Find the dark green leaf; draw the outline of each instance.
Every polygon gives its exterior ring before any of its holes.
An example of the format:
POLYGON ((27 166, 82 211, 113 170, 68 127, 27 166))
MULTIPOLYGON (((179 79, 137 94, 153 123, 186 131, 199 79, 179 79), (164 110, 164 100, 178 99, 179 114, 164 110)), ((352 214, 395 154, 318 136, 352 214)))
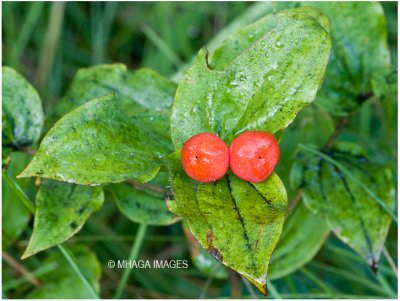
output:
MULTIPOLYGON (((22 232, 27 226, 30 220, 31 215, 29 211, 20 200, 18 195, 7 185, 4 179, 2 179, 2 240, 3 248, 7 246, 17 239, 22 232)), ((30 156, 26 154, 18 152, 11 153, 11 162, 6 172, 10 178, 15 179, 16 175, 21 172, 26 165, 30 161, 30 156)), ((18 184, 22 189, 26 190, 30 184, 33 184, 31 179, 19 179, 21 180, 16 180, 18 184)))
POLYGON ((78 232, 91 214, 101 208, 104 199, 103 190, 99 187, 89 187, 76 185, 54 181, 47 180, 43 182, 37 195, 36 202, 37 207, 35 217, 33 232, 27 248, 23 254, 22 258, 28 257, 62 242, 70 238, 78 232))
POLYGON ((326 79, 322 88, 317 97, 317 103, 326 110, 336 115, 344 115, 358 108, 363 101, 372 93, 371 82, 371 77, 373 73, 381 68, 389 66, 390 55, 387 43, 387 35, 386 22, 383 10, 379 2, 307 2, 303 5, 317 7, 331 19, 331 33, 333 41, 332 53, 327 70, 326 79))
POLYGON ((194 236, 205 249, 215 258, 225 265, 237 271, 248 279, 263 292, 266 293, 266 282, 268 263, 282 230, 287 204, 286 190, 278 176, 274 174, 262 183, 252 184, 241 180, 230 173, 216 182, 204 184, 190 180, 183 171, 179 162, 173 160, 171 164, 172 178, 172 188, 174 192, 175 200, 167 202, 170 210, 175 213, 186 218, 190 229, 194 236))
POLYGON ((2 113, 3 119, 2 123, 3 129, 2 133, 3 141, 3 147, 13 147, 15 148, 29 146, 35 143, 40 137, 44 119, 41 101, 39 96, 35 89, 18 73, 14 69, 7 67, 2 67, 2 113))
POLYGON ((322 216, 326 221, 331 230, 343 241, 363 256, 371 267, 376 269, 391 221, 391 215, 386 211, 386 207, 393 208, 395 204, 395 189, 393 185, 391 172, 389 168, 374 163, 367 159, 356 145, 345 143, 337 145, 335 150, 327 154, 318 155, 316 151, 304 151, 300 152, 292 173, 292 181, 294 186, 303 186, 305 204, 311 211, 322 216), (375 194, 384 207, 375 198, 371 197, 371 192, 375 194))
POLYGON ((302 11, 290 10, 272 14, 243 29, 233 36, 218 50, 211 64, 215 69, 210 69, 205 50, 201 50, 193 67, 187 71, 179 85, 174 101, 171 123, 172 139, 176 148, 181 147, 182 143, 195 134, 206 131, 215 133, 228 142, 241 132, 252 130, 262 130, 274 133, 278 130, 286 127, 294 118, 299 110, 312 101, 322 80, 329 56, 331 44, 329 35, 315 19, 302 11), (237 43, 238 51, 231 48, 231 43, 237 43))
POLYGON ((57 122, 44 138, 37 153, 32 161, 20 177, 37 176, 85 185, 93 185, 105 183, 118 182, 134 178, 142 182, 150 181, 157 173, 163 162, 163 157, 171 152, 171 144, 168 134, 168 127, 169 113, 153 111, 140 112, 136 115, 132 114, 132 101, 127 101, 114 94, 109 94, 90 101, 67 114, 57 122))
POLYGON ((285 223, 281 237, 271 259, 268 277, 271 280, 278 279, 290 274, 303 266, 307 263, 312 260, 323 244, 329 233, 329 229, 325 222, 317 216, 313 214, 301 203, 294 209, 293 215, 289 216, 285 223))
MULTIPOLYGON (((43 265, 57 265, 57 268, 51 272, 40 277, 42 285, 27 295, 27 298, 32 299, 91 299, 92 295, 88 291, 80 279, 60 252, 55 252, 43 261, 43 265)), ((86 246, 76 245, 71 248, 79 266, 92 286, 99 292, 99 282, 101 275, 101 266, 95 254, 89 250, 86 246)))
POLYGON ((298 144, 313 143, 321 148, 325 145, 335 129, 334 122, 328 113, 317 107, 312 105, 301 110, 297 117, 289 127, 285 130, 279 143, 280 153, 280 160, 275 171, 281 178, 285 185, 288 192, 289 200, 293 197, 294 191, 291 191, 289 183, 289 177, 291 168, 294 162, 296 148, 298 144))
POLYGON ((166 186, 168 185, 168 180, 163 174, 159 174, 154 180, 162 179, 161 183, 165 184, 161 186, 156 185, 151 182, 148 184, 141 185, 138 183, 126 183, 116 184, 108 187, 113 193, 118 209, 127 217, 132 221, 138 223, 142 223, 152 225, 169 225, 177 221, 178 217, 169 212, 165 202, 167 194, 166 186))

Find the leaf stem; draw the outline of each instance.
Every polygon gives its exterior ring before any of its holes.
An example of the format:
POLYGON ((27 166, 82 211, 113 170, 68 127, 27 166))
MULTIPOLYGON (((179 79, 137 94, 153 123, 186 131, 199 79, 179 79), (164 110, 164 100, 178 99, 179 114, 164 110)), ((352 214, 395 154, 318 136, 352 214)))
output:
POLYGON ((58 245, 57 245, 61 252, 64 256, 72 268, 81 280, 82 282, 88 290, 91 295, 96 299, 100 299, 93 287, 81 271, 78 266, 77 261, 73 254, 72 253, 67 247, 60 244, 58 245))
MULTIPOLYGON (((131 251, 129 255, 129 261, 132 261, 136 259, 139 253, 142 243, 144 239, 146 230, 147 228, 147 224, 140 224, 137 233, 136 239, 132 247, 131 251)), ((126 285, 130 275, 131 271, 132 270, 128 268, 124 270, 122 277, 118 285, 116 292, 114 296, 114 299, 120 299, 122 295, 124 289, 126 285)))
POLYGON ((127 183, 128 183, 135 188, 139 189, 140 190, 150 190, 152 191, 163 195, 167 193, 167 190, 161 187, 148 183, 141 183, 135 180, 128 180, 127 183))
POLYGON ((3 169, 2 173, 2 177, 14 191, 19 197, 20 199, 27 208, 32 214, 35 214, 36 210, 35 206, 30 200, 25 193, 17 183, 7 175, 5 171, 3 169))

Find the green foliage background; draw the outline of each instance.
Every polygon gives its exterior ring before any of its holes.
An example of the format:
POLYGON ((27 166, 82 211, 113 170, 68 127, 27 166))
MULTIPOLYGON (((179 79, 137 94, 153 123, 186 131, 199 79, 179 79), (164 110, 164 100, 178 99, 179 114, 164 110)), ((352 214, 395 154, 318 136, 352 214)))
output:
MULTIPOLYGON (((55 106, 67 90, 78 69, 102 63, 122 62, 131 70, 141 67, 148 67, 170 78, 179 78, 180 72, 204 44, 211 48, 228 36, 223 30, 231 23, 245 24, 247 19, 258 18, 257 14, 263 6, 258 3, 227 2, 171 3, 122 3, 117 2, 95 3, 20 3, 2 2, 3 22, 3 64, 15 68, 37 89, 42 100, 46 119, 44 135, 52 123, 55 106)), ((311 262, 286 276, 272 275, 268 293, 274 298, 395 298, 397 294, 397 279, 386 256, 381 256, 379 272, 373 275, 365 260, 330 233, 328 238, 311 262)), ((164 258, 189 260, 189 269, 157 269, 133 270, 122 296, 126 298, 222 298, 231 296, 240 297, 263 297, 247 283, 232 276, 226 278, 204 268, 198 269, 190 258, 189 249, 180 223, 167 226, 148 226, 139 258, 144 259, 164 258)), ((3 296, 9 298, 44 297, 43 292, 53 292, 58 282, 56 268, 69 270, 58 249, 53 248, 22 261, 19 259, 24 251, 32 232, 32 221, 9 187, 3 184, 3 197, 14 198, 17 204, 12 212, 13 216, 3 216, 3 296), (7 242, 7 227, 15 229, 18 240, 11 244, 7 242), (21 266, 32 273, 41 283, 33 281, 21 270, 21 266)), ((109 260, 127 259, 139 225, 132 222, 117 209, 122 203, 105 201, 101 210, 90 217, 79 233, 68 241, 82 269, 93 275, 92 279, 100 279, 100 296, 111 299, 120 281, 123 270, 109 269, 106 264, 109 260), (86 248, 80 245, 85 245, 96 254, 98 260, 82 251, 86 248)), ((340 136, 343 141, 356 141, 378 162, 396 168, 397 136, 397 104, 389 101, 383 107, 375 102, 366 103, 352 117, 340 136)), ((383 2, 387 25, 392 65, 397 66, 397 2, 383 2)), ((309 135, 295 142, 282 140, 281 149, 290 149, 294 143, 309 142, 320 144, 318 131, 333 131, 328 125, 326 129, 310 128, 309 135)), ((66 295, 84 290, 75 274, 67 271, 62 288, 66 295)), ((14 176, 24 169, 30 156, 22 153, 13 153, 9 172, 14 176)), ((397 262, 397 225, 392 223, 385 246, 390 256, 397 262)), ((318 233, 309 237, 312 245, 319 246, 323 236, 328 233, 320 221, 305 221, 305 227, 318 227, 318 233)), ((277 171, 282 179, 289 179, 288 170, 292 159, 283 156, 277 171)), ((38 189, 31 180, 17 180, 32 200, 38 189)), ((301 121, 309 112, 302 113, 289 129, 293 131, 302 126, 301 121)), ((324 122, 325 112, 317 111, 311 113, 324 122)), ((105 200, 116 197, 112 190, 105 190, 105 200)), ((301 252, 302 242, 292 247, 294 252, 301 252)), ((304 208, 300 205, 296 217, 301 220, 304 208)), ((283 233, 282 242, 286 243, 290 233, 283 233)), ((382 88, 384 84, 377 79, 375 84, 382 88)), ((296 191, 289 191, 289 201, 296 191)), ((397 184, 397 169, 393 181, 397 184)), ((283 259, 286 254, 276 254, 283 259)), ((284 181, 289 190, 288 180, 284 181)), ((81 297, 78 292, 74 297, 81 297)))

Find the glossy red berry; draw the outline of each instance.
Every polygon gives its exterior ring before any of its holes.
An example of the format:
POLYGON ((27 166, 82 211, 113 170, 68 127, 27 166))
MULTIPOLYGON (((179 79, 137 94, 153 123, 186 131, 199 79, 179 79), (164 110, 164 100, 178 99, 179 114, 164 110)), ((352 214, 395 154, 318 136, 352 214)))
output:
POLYGON ((269 133, 261 131, 249 131, 251 132, 246 132, 238 136, 232 143, 230 147, 230 168, 235 175, 244 180, 255 183, 261 182, 270 176, 278 162, 280 157, 280 152, 277 141, 273 135, 269 133))
POLYGON ((219 179, 225 175, 229 166, 229 150, 225 142, 216 135, 211 133, 206 132, 194 136, 187 140, 183 145, 181 155, 183 167, 187 175, 200 182, 211 182, 219 179))

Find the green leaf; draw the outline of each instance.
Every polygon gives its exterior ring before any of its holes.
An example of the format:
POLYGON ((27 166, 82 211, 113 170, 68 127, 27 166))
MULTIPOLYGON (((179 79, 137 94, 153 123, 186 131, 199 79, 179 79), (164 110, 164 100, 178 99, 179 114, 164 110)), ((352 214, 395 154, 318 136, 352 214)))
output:
POLYGON ((172 188, 174 192, 175 200, 168 202, 169 210, 185 218, 193 235, 206 250, 215 258, 225 265, 233 269, 244 276, 265 294, 266 292, 266 280, 269 260, 281 233, 287 206, 287 198, 285 189, 279 177, 275 174, 271 175, 265 182, 253 184, 241 180, 231 173, 216 182, 204 184, 190 180, 181 168, 180 162, 172 160, 170 165, 172 174, 172 188))
POLYGON ((160 167, 163 163, 163 157, 173 151, 168 132, 169 113, 150 110, 134 113, 134 103, 118 96, 118 94, 109 94, 90 101, 65 115, 57 122, 44 138, 34 158, 20 177, 36 176, 85 185, 91 185, 120 182, 134 178, 141 182, 150 181, 158 172, 160 167))
POLYGON ((386 21, 382 7, 379 2, 306 2, 302 5, 317 7, 331 19, 331 31, 333 43, 331 58, 327 70, 326 79, 322 88, 318 95, 316 103, 326 110, 338 116, 342 116, 358 108, 361 103, 372 93, 371 78, 374 72, 389 65, 390 56, 387 39, 386 21))
MULTIPOLYGON (((30 212, 20 200, 18 196, 6 183, 4 179, 2 179, 2 242, 3 248, 6 247, 16 240, 27 226, 30 220, 31 216, 30 212)), ((11 153, 11 162, 6 172, 10 178, 14 179, 17 174, 22 171, 24 167, 30 161, 30 156, 26 154, 18 152, 11 153)), ((31 179, 21 179, 17 181, 20 187, 25 190, 33 184, 31 179)))
POLYGON ((129 72, 124 64, 110 64, 108 65, 99 65, 88 68, 80 69, 77 73, 71 85, 66 94, 59 103, 56 109, 56 116, 60 117, 65 114, 92 99, 112 92, 117 94, 127 102, 130 106, 124 107, 132 114, 137 114, 141 112, 149 110, 162 111, 169 111, 177 85, 153 71, 148 69, 140 69, 135 72, 129 72))
POLYGON ((392 181, 392 174, 389 168, 372 162, 360 151, 359 147, 349 143, 337 145, 335 149, 327 154, 318 155, 319 152, 306 149, 299 154, 292 172, 292 181, 294 186, 302 186, 304 191, 304 201, 307 207, 314 213, 323 217, 332 231, 343 241, 363 256, 372 268, 376 269, 381 252, 384 245, 391 221, 391 216, 374 197, 370 197, 373 192, 386 207, 391 208, 395 207, 395 188, 392 181))
POLYGON ((63 242, 73 236, 79 231, 90 215, 92 213, 100 209, 103 203, 104 197, 101 187, 89 187, 76 185, 54 181, 47 180, 43 182, 37 195, 36 202, 37 209, 36 210, 33 232, 27 248, 22 257, 23 259, 63 242))
MULTIPOLYGON (((32 299, 89 299, 93 298, 75 272, 60 252, 55 252, 43 261, 43 266, 56 264, 58 268, 39 277, 42 285, 27 295, 27 298, 32 299)), ((99 282, 101 275, 101 266, 95 254, 85 246, 79 245, 75 245, 71 248, 77 260, 78 264, 86 277, 98 293, 99 291, 99 282)))
POLYGON ((300 111, 293 123, 283 132, 282 138, 279 143, 280 153, 280 160, 275 170, 276 173, 279 174, 288 192, 289 200, 293 197, 294 191, 291 191, 289 183, 289 177, 292 166, 294 163, 295 154, 298 144, 313 143, 321 148, 325 145, 335 129, 334 123, 330 115, 323 110, 313 105, 309 106, 300 111))
POLYGON ((323 220, 309 211, 301 202, 294 210, 293 214, 289 217, 285 223, 281 237, 271 259, 268 278, 272 280, 281 278, 292 273, 306 264, 313 259, 313 258, 320 249, 328 236, 329 232, 329 228, 323 220))
POLYGON ((44 118, 41 101, 39 96, 35 89, 30 85, 24 77, 11 68, 3 66, 2 69, 2 123, 3 129, 2 133, 3 141, 3 147, 7 147, 16 148, 29 146, 33 144, 39 139, 43 125, 44 118))
POLYGON ((193 67, 188 70, 181 81, 175 96, 171 121, 171 134, 175 148, 179 148, 187 139, 195 134, 206 131, 215 133, 228 142, 241 132, 252 130, 262 130, 274 133, 290 124, 300 109, 312 101, 322 80, 329 56, 331 45, 330 36, 315 19, 302 11, 290 10, 272 14, 245 28, 227 40, 227 44, 237 43, 239 50, 233 51, 231 46, 225 44, 215 51, 215 58, 209 63, 214 69, 210 68, 205 50, 201 50, 193 67), (219 54, 227 51, 234 52, 222 55, 219 54))
POLYGON ((186 222, 183 222, 182 225, 184 233, 186 237, 189 248, 190 255, 193 263, 196 267, 198 269, 205 274, 210 276, 216 279, 226 279, 228 276, 228 272, 227 268, 223 266, 220 262, 215 259, 203 248, 201 246, 190 231, 186 222))
POLYGON ((160 174, 153 180, 156 181, 162 178, 161 182, 164 185, 160 186, 152 183, 141 185, 138 183, 127 183, 115 184, 106 188, 111 190, 114 196, 118 209, 130 220, 137 223, 142 223, 150 225, 169 225, 175 223, 179 218, 169 212, 164 199, 167 197, 167 192, 166 187, 168 184, 168 180, 165 176, 165 174, 160 174))

